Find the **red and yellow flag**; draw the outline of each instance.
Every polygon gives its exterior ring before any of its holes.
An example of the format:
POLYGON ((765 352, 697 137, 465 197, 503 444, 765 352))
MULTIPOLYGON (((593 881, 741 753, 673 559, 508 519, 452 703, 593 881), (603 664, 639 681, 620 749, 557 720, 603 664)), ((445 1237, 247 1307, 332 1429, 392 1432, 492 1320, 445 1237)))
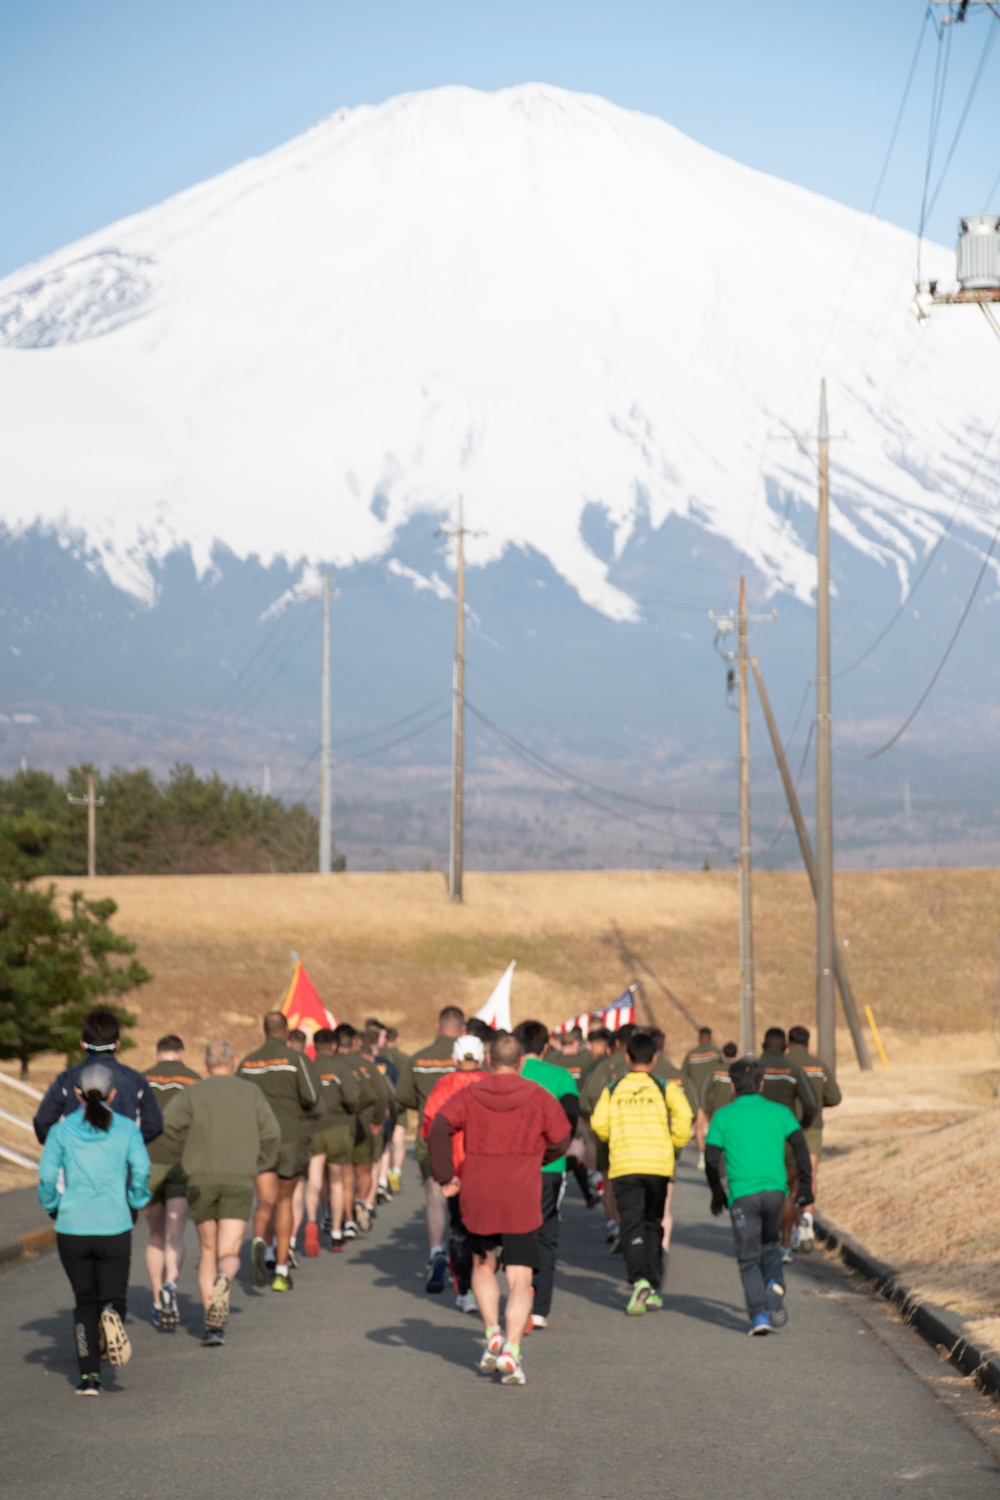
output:
POLYGON ((290 1031, 299 1028, 307 1034, 306 1053, 311 1058, 316 1058, 312 1039, 316 1031, 323 1028, 335 1028, 338 1023, 336 1017, 323 1004, 301 961, 295 958, 291 980, 279 1009, 286 1016, 290 1031))

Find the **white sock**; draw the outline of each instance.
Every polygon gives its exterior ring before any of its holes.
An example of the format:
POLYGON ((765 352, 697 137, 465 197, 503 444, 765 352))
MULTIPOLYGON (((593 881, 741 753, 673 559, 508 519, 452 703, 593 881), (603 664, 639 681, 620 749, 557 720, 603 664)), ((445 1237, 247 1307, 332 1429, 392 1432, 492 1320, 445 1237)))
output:
POLYGON ((276 1264, 275 1271, 277 1275, 288 1276, 288 1264, 276 1264))
POLYGON ((444 1247, 440 1243, 431 1247, 430 1252, 430 1259, 433 1260, 436 1256, 444 1254, 444 1247))
POLYGON ((290 1248, 294 1249, 296 1248, 297 1236, 293 1234, 290 1238, 290 1248))

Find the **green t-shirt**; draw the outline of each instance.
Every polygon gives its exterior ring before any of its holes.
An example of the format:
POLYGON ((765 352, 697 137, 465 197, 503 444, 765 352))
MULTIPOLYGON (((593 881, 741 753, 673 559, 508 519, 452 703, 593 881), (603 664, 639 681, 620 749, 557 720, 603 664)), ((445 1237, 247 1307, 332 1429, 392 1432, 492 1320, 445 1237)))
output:
POLYGON ((755 1094, 738 1096, 713 1114, 705 1145, 720 1147, 724 1154, 730 1205, 738 1198, 754 1193, 776 1191, 788 1193, 788 1183, 785 1165, 785 1142, 800 1126, 790 1109, 755 1094))
MULTIPOLYGON (((558 1101, 568 1096, 578 1096, 579 1092, 578 1087, 571 1073, 565 1068, 545 1061, 533 1055, 527 1055, 524 1060, 521 1076, 536 1083, 547 1091, 558 1101)), ((543 1173, 564 1173, 568 1164, 564 1156, 542 1168, 543 1173)))

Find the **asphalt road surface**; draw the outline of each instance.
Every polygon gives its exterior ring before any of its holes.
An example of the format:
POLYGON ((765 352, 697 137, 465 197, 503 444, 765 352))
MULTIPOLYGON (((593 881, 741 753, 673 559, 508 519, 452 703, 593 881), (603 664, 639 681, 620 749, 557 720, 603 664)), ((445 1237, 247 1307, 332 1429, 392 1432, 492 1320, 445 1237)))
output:
POLYGON ((181 1284, 182 1330, 162 1336, 150 1327, 140 1225, 135 1236, 130 1326, 135 1356, 97 1402, 76 1398, 68 1284, 54 1253, 0 1273, 2 1457, 5 1492, 22 1500, 196 1500, 217 1496, 251 1500, 327 1492, 362 1500, 460 1500, 498 1492, 555 1500, 702 1500, 714 1496, 879 1500, 892 1495, 998 1500, 1000 1482, 992 1406, 937 1361, 933 1352, 818 1253, 790 1271, 788 1328, 766 1339, 749 1340, 727 1220, 711 1220, 704 1187, 689 1166, 682 1169, 665 1312, 625 1319, 621 1259, 608 1256, 597 1212, 588 1215, 571 1185, 563 1221, 563 1253, 551 1326, 525 1341, 526 1387, 504 1387, 477 1372, 481 1324, 423 1291, 422 1192, 410 1166, 401 1197, 380 1214, 372 1234, 343 1255, 304 1262, 291 1294, 254 1293, 244 1276, 222 1350, 201 1349, 192 1246, 181 1284))

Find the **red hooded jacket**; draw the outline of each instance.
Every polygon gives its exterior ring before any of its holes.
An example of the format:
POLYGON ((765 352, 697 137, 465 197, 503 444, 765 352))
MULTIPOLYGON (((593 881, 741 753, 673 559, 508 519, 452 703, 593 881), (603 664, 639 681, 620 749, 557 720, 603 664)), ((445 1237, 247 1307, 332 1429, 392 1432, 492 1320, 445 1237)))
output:
POLYGON ((436 1115, 428 1139, 432 1176, 443 1185, 455 1177, 452 1136, 457 1130, 464 1134, 465 1159, 462 1174, 461 1209, 463 1222, 474 1235, 527 1234, 541 1226, 541 1166, 565 1153, 571 1139, 565 1113, 554 1097, 538 1085, 513 1073, 493 1074, 454 1095, 436 1115))

